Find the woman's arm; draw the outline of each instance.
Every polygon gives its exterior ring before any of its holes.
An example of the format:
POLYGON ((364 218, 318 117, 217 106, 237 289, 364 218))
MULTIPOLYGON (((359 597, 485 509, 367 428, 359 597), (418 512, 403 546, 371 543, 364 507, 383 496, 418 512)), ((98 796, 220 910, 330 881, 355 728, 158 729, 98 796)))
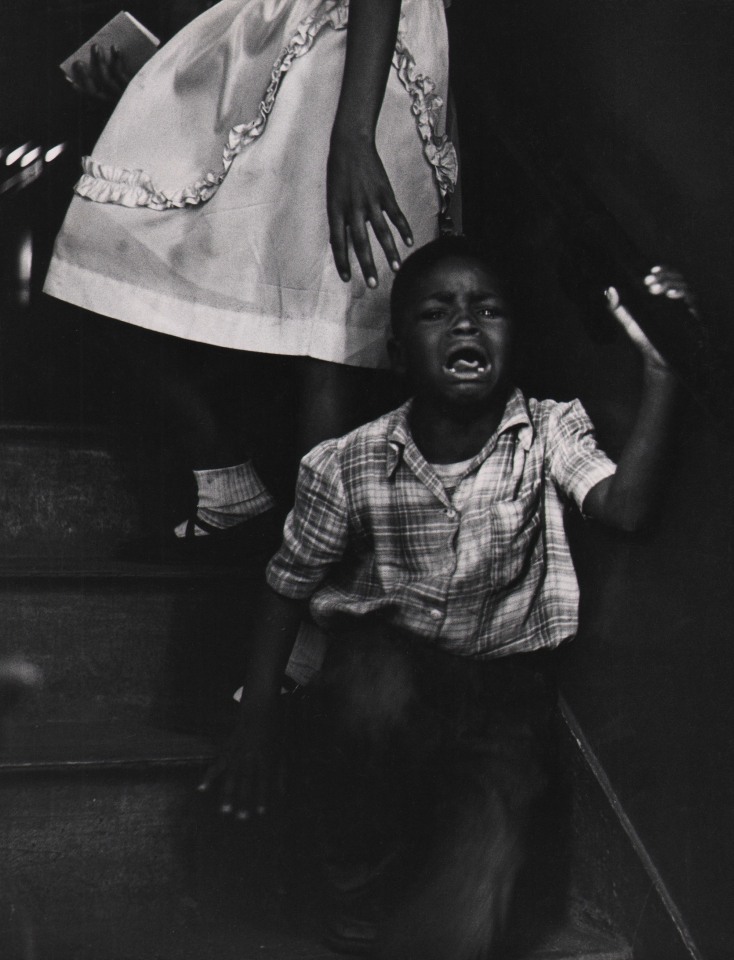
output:
POLYGON ((348 250, 351 242, 367 283, 371 287, 377 286, 377 276, 367 226, 369 222, 392 268, 398 269, 400 259, 386 215, 392 222, 407 245, 412 243, 410 228, 394 197, 393 190, 376 149, 375 135, 394 50, 402 0, 350 0, 346 58, 338 108, 332 132, 327 174, 327 200, 331 243, 336 266, 343 281, 351 280, 348 250))

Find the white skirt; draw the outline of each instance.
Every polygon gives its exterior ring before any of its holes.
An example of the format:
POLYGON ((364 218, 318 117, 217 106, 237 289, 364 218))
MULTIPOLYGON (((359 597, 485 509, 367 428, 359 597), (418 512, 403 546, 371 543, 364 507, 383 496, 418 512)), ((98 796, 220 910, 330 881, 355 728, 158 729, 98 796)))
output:
MULTIPOLYGON (((346 284, 338 277, 329 246, 325 183, 329 142, 344 67, 348 0, 224 0, 182 29, 133 79, 89 159, 56 244, 45 288, 47 293, 95 312, 167 334, 239 350, 309 357, 370 368, 384 364, 391 270, 373 239, 380 287, 367 289, 355 260, 352 281, 346 284)), ((446 27, 442 0, 403 0, 400 29, 377 131, 377 148, 418 246, 438 235, 438 214, 456 179, 455 153, 444 132, 448 66, 446 27)))

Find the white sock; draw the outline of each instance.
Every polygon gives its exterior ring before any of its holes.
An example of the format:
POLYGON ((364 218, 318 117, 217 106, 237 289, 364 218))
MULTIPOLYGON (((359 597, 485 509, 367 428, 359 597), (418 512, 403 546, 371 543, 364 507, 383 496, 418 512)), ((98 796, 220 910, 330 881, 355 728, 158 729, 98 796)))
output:
MULTIPOLYGON (((225 529, 263 513, 274 506, 274 500, 263 484, 250 460, 230 467, 198 471, 194 470, 198 493, 196 516, 207 524, 218 529, 225 529)), ((176 537, 185 537, 188 521, 184 521, 175 528, 176 537)), ((195 536, 206 536, 207 532, 196 525, 195 536)))

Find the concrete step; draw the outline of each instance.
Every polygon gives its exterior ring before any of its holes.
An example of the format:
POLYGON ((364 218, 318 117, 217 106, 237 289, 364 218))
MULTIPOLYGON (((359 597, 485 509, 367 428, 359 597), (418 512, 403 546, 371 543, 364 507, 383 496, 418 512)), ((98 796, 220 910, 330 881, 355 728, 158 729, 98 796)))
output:
POLYGON ((628 945, 591 926, 569 920, 566 924, 554 930, 550 930, 538 943, 527 952, 521 952, 516 960, 633 960, 632 951, 628 945))
POLYGON ((142 534, 141 510, 132 488, 130 464, 125 464, 115 450, 112 438, 98 431, 66 426, 5 425, 0 426, 0 553, 3 557, 90 556, 108 556, 118 542, 142 534))
POLYGON ((141 724, 44 724, 13 727, 0 757, 0 848, 3 852, 2 884, 24 892, 25 902, 35 904, 43 916, 53 911, 58 917, 106 916, 112 901, 159 896, 161 883, 180 893, 185 887, 204 832, 199 833, 198 813, 201 803, 194 789, 202 770, 215 754, 211 743, 199 738, 160 731, 141 724))
MULTIPOLYGON (((123 926, 96 932, 87 928, 68 955, 73 960, 203 960, 334 960, 338 956, 320 942, 318 934, 297 924, 286 916, 266 918, 262 917, 233 916, 210 910, 199 901, 189 899, 164 912, 158 909, 154 917, 129 917, 123 926)), ((592 928, 579 928, 570 923, 566 927, 548 933, 540 944, 516 956, 512 960, 632 960, 632 954, 624 944, 616 943, 592 928)))
POLYGON ((199 766, 210 762, 216 754, 211 740, 197 735, 179 733, 144 724, 118 721, 114 722, 76 722, 22 723, 12 726, 0 753, 0 777, 7 778, 9 774, 26 773, 39 774, 123 770, 136 770, 199 766))
POLYGON ((125 717, 136 719, 150 716, 178 718, 177 723, 191 726, 227 701, 240 682, 250 611, 262 587, 262 563, 247 568, 161 567, 89 560, 87 559, 5 560, 0 566, 0 641, 4 655, 18 653, 42 669, 45 687, 27 708, 26 717, 33 720, 109 720, 125 717))
MULTIPOLYGON (((10 903, 10 914, 30 916, 39 960, 237 960, 271 957, 280 960, 325 960, 333 955, 320 944, 316 916, 320 909, 286 818, 276 809, 272 817, 244 825, 222 821, 195 788, 202 771, 217 753, 209 740, 129 723, 58 723, 15 726, 0 757, 0 847, 4 852, 0 902, 10 903)), ((548 929, 538 926, 538 905, 526 922, 528 938, 515 956, 529 960, 633 960, 628 947, 589 923, 569 920, 548 929)))

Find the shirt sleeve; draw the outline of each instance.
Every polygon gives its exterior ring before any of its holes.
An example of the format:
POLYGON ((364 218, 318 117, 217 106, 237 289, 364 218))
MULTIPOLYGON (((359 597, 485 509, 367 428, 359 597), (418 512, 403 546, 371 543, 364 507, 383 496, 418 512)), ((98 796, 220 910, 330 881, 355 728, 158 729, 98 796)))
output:
POLYGON ((266 573, 267 582, 276 593, 291 599, 305 599, 311 596, 325 579, 330 568, 342 559, 347 543, 347 503, 340 472, 335 441, 328 441, 314 448, 302 461, 299 470, 294 507, 286 520, 282 545, 268 565, 266 573))
POLYGON ((576 400, 569 403, 554 404, 550 414, 546 451, 546 465, 551 478, 560 490, 582 510, 584 501, 590 490, 598 483, 615 473, 616 465, 598 446, 593 424, 580 401, 576 400))

